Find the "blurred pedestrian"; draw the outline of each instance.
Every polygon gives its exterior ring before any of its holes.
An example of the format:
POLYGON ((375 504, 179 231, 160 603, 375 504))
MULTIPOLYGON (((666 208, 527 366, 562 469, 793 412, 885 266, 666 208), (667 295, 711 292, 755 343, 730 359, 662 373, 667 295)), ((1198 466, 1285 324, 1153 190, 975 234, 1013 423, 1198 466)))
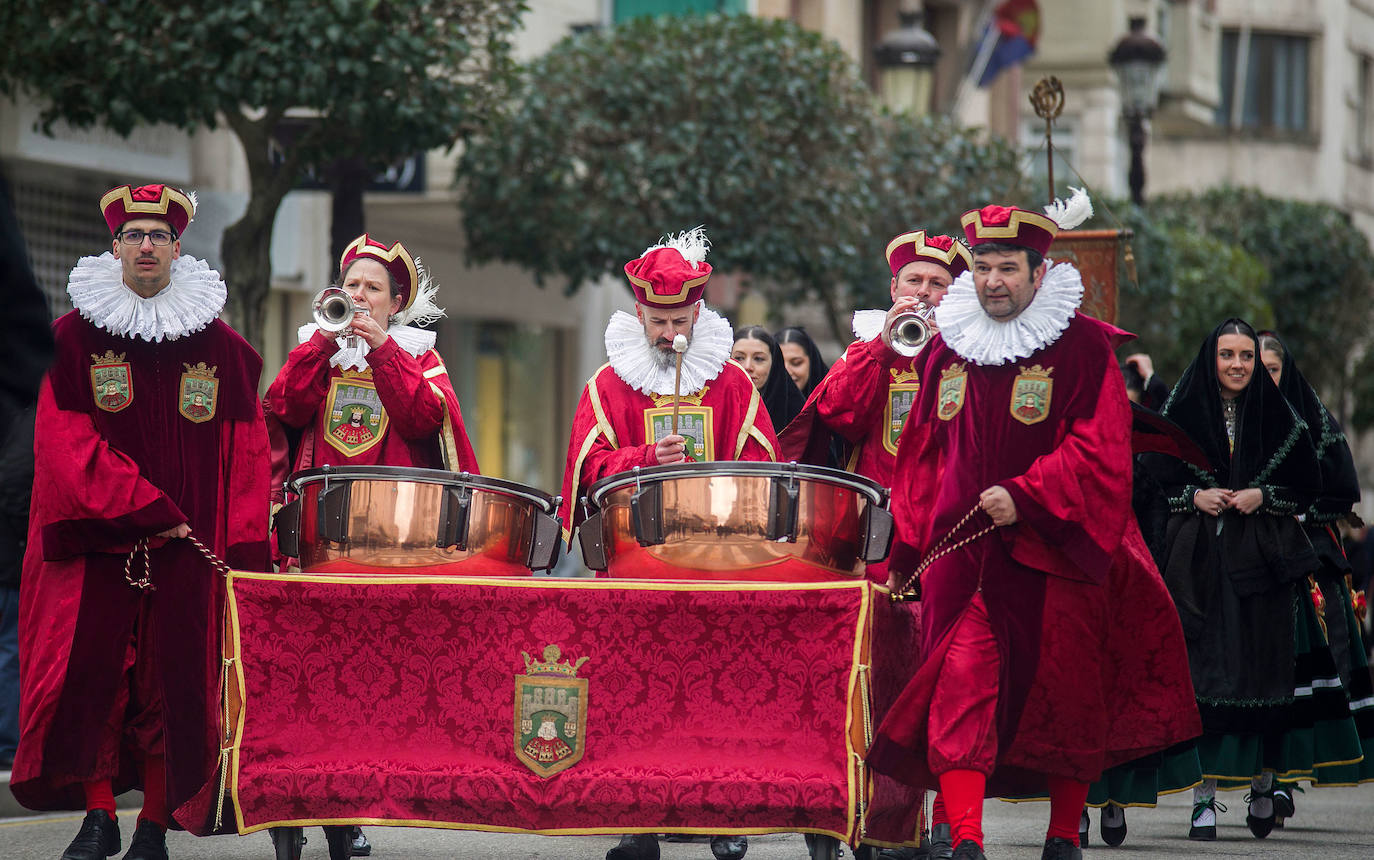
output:
POLYGON ((12 766, 19 739, 19 711, 20 699, 18 627, 21 567, 26 543, 33 464, 34 404, 43 374, 52 358, 53 344, 46 299, 29 266, 25 244, 11 205, 8 184, 0 177, 0 287, 9 302, 3 333, 8 348, 7 371, 0 380, 0 771, 12 766))
POLYGON ((779 346, 770 333, 760 325, 737 328, 730 357, 746 370, 759 393, 775 428, 784 428, 800 411, 805 399, 785 367, 779 346))
POLYGON ((779 329, 774 335, 782 354, 786 370, 803 395, 803 399, 807 398, 828 373, 828 367, 814 341, 806 330, 798 325, 779 329))

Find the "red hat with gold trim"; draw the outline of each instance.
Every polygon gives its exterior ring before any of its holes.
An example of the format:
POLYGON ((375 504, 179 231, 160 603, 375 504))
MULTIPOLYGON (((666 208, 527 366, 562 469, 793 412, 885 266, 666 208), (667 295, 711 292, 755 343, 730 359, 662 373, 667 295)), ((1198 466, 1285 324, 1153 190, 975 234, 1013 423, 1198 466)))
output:
POLYGON ((923 261, 935 263, 947 269, 952 277, 956 278, 971 267, 972 258, 968 248, 951 236, 925 233, 922 229, 899 234, 888 243, 886 255, 893 277, 897 276, 904 267, 912 262, 923 261))
POLYGON ((164 184, 151 184, 135 188, 129 185, 123 185, 110 190, 101 198, 100 207, 112 235, 118 233, 121 226, 128 221, 143 218, 152 218, 166 221, 179 237, 193 218, 196 208, 196 197, 164 184))
POLYGON ((418 292, 416 288, 420 281, 420 273, 417 262, 406 248, 399 241, 389 247, 364 233, 351 242, 344 250, 340 259, 339 270, 341 276, 346 272, 350 264, 360 258, 374 259, 381 263, 398 285, 402 300, 400 312, 404 312, 410 308, 418 292))
POLYGON ((1060 227, 1055 221, 1043 214, 1014 207, 990 205, 968 212, 963 215, 961 223, 970 246, 975 248, 981 244, 997 243, 1008 244, 1034 250, 1042 256, 1046 254, 1060 227))
POLYGON ((710 244, 701 226, 689 231, 663 237, 658 244, 647 249, 640 257, 625 264, 624 270, 639 304, 663 309, 683 307, 698 302, 712 273, 712 267, 704 261, 710 244))

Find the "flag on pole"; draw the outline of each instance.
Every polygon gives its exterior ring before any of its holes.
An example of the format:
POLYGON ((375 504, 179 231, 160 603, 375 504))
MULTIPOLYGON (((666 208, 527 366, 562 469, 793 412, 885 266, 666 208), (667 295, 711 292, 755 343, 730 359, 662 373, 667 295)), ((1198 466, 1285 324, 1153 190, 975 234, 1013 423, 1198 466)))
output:
POLYGON ((992 19, 983 35, 983 48, 978 52, 984 64, 978 79, 978 87, 988 87, 1002 71, 1022 62, 1034 53, 1041 28, 1041 15, 1036 0, 1006 0, 995 9, 992 19))

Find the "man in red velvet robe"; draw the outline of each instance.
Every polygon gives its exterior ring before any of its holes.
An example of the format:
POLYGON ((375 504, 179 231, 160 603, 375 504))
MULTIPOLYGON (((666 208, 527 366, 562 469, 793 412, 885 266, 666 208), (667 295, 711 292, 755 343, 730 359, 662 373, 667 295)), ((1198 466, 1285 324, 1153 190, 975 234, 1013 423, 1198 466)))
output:
MULTIPOLYGON (((916 356, 903 356, 891 345, 886 334, 898 315, 915 311, 918 306, 937 307, 954 279, 969 269, 971 257, 967 248, 950 236, 929 235, 919 230, 901 234, 889 242, 886 253, 892 275, 889 292, 894 303, 889 311, 865 310, 855 312, 852 325, 857 338, 809 397, 803 411, 779 434, 783 460, 825 465, 830 431, 838 433, 855 446, 846 469, 891 489, 898 439, 921 386, 916 356)), ((874 582, 887 583, 887 561, 868 564, 867 574, 874 582)))
POLYGON ((733 344, 731 324, 699 301, 712 269, 704 260, 707 241, 700 228, 648 249, 640 258, 626 264, 625 271, 636 297, 636 316, 618 310, 611 318, 605 336, 609 361, 586 383, 575 414, 564 475, 561 516, 567 540, 583 513, 577 501, 596 480, 631 469, 689 461, 729 460, 776 461, 778 444, 767 410, 746 371, 729 358, 733 344), (675 337, 685 337, 680 386, 676 379, 675 337), (678 433, 672 433, 675 385, 677 392, 678 433))
POLYGON ((893 587, 920 592, 923 624, 921 666, 881 725, 867 760, 875 769, 916 785, 940 788, 953 827, 955 859, 983 859, 981 818, 984 795, 1046 793, 1052 801, 1043 859, 1079 859, 1078 824, 1088 786, 1105 768, 1184 741, 1200 731, 1178 616, 1140 535, 1131 507, 1131 414, 1113 349, 1130 335, 1077 312, 1084 288, 1076 271, 1065 263, 1048 269, 1043 257, 1060 226, 1039 213, 991 205, 964 215, 965 232, 973 251, 973 272, 956 280, 936 312, 940 332, 917 362, 924 385, 899 447, 893 487, 898 536, 890 562, 893 587))
MULTIPOLYGON (((583 512, 578 501, 598 479, 632 469, 690 461, 728 460, 775 461, 778 446, 770 418, 751 379, 742 367, 729 359, 735 338, 728 322, 700 302, 712 268, 704 260, 709 244, 701 227, 663 240, 623 267, 636 297, 636 317, 619 310, 610 319, 605 336, 609 361, 586 384, 574 418, 565 471, 560 514, 568 541, 583 512), (681 383, 677 379, 676 343, 681 348, 681 383), (672 427, 676 392, 678 431, 672 427)), ((659 860, 659 847, 654 834, 630 834, 606 854, 607 860, 659 860)), ((721 860, 742 858, 748 847, 744 836, 713 836, 711 842, 712 854, 721 860)))
POLYGON ((165 831, 174 821, 197 833, 206 832, 219 800, 215 775, 220 762, 221 627, 224 608, 224 580, 187 537, 193 537, 235 569, 263 570, 267 563, 267 439, 257 391, 262 359, 242 338, 216 317, 227 298, 224 282, 204 261, 180 256, 179 238, 194 213, 194 199, 166 185, 113 188, 100 203, 113 237, 111 253, 80 260, 67 287, 75 309, 53 324, 58 354, 38 397, 32 511, 21 593, 21 736, 11 787, 18 801, 33 809, 86 808, 87 816, 63 859, 96 860, 117 853, 121 842, 113 795, 137 786, 146 797, 125 860, 166 859, 165 831))

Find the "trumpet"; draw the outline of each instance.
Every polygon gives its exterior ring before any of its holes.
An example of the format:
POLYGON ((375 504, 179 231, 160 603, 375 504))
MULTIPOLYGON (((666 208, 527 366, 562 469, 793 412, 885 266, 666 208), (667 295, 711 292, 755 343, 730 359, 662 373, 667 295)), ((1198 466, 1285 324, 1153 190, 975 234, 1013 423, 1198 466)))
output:
POLYGON ((921 303, 913 310, 898 314, 883 331, 881 336, 884 343, 900 355, 906 357, 914 357, 934 334, 934 327, 931 319, 934 313, 934 307, 921 303))
MULTIPOLYGON (((322 331, 338 334, 348 331, 357 313, 368 314, 367 309, 357 306, 347 292, 337 287, 327 287, 319 292, 312 301, 312 310, 314 321, 322 331)), ((352 334, 342 335, 342 347, 348 349, 357 347, 357 336, 352 334)))

